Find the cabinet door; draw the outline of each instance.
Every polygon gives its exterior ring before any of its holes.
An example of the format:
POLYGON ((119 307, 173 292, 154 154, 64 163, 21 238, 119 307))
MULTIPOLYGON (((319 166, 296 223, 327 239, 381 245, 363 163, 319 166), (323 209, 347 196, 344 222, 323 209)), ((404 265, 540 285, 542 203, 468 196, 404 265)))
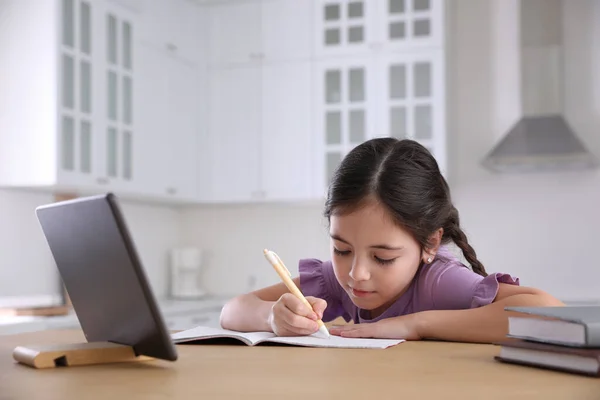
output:
POLYGON ((344 156, 357 145, 372 137, 379 136, 379 127, 377 119, 377 110, 380 104, 377 89, 377 74, 375 62, 366 57, 348 59, 340 59, 317 63, 315 69, 314 123, 313 131, 317 140, 314 146, 315 184, 314 189, 317 196, 323 196, 331 178, 344 156))
POLYGON ((98 153, 93 140, 100 130, 97 86, 99 79, 97 68, 99 46, 103 43, 98 36, 102 31, 95 26, 103 12, 97 8, 96 3, 89 1, 63 0, 58 3, 60 8, 60 37, 58 64, 59 68, 58 139, 58 163, 57 167, 59 184, 90 187, 94 185, 98 171, 97 159, 98 153))
POLYGON ((105 48, 100 51, 104 57, 105 107, 105 128, 100 136, 104 139, 105 153, 102 158, 105 164, 104 171, 109 182, 110 187, 116 190, 130 190, 134 185, 136 171, 133 170, 133 147, 136 143, 135 115, 133 113, 133 92, 136 84, 135 71, 140 66, 134 65, 133 16, 126 14, 120 7, 107 7, 102 23, 105 27, 105 48))
POLYGON ((169 117, 169 110, 167 102, 169 82, 167 54, 149 45, 139 45, 136 54, 136 62, 139 66, 137 73, 139 83, 135 87, 134 105, 135 115, 139 116, 137 123, 137 141, 134 151, 134 168, 137 180, 136 191, 153 196, 165 196, 170 185, 169 181, 171 164, 169 158, 168 147, 165 147, 169 117))
POLYGON ((320 57, 338 55, 351 55, 366 54, 377 40, 376 34, 377 30, 376 8, 382 0, 333 0, 325 2, 316 2, 313 10, 314 20, 314 39, 315 56, 320 57))
POLYGON ((167 116, 165 129, 162 133, 164 149, 168 159, 169 171, 169 185, 166 189, 167 195, 183 199, 194 199, 197 194, 198 178, 197 180, 198 168, 196 161, 198 150, 197 138, 199 133, 198 128, 198 90, 197 71, 192 67, 174 58, 169 58, 167 64, 168 89, 166 99, 167 116))
POLYGON ((213 200, 225 202, 250 201, 260 197, 259 189, 260 159, 259 153, 261 145, 260 139, 261 87, 261 71, 259 67, 236 68, 215 70, 211 71, 209 78, 210 85, 209 130, 211 147, 212 185, 213 200))
POLYGON ((296 61, 306 61, 310 59, 312 51, 313 28, 312 24, 313 10, 315 2, 310 1, 286 0, 262 1, 261 16, 262 21, 261 28, 262 40, 260 52, 263 62, 296 61))
POLYGON ((375 17, 373 21, 377 47, 387 51, 416 49, 426 47, 434 47, 443 46, 444 20, 444 0, 388 0, 376 2, 375 17))
POLYGON ((261 184, 267 200, 304 200, 310 198, 313 177, 311 144, 313 135, 311 131, 311 62, 297 62, 267 65, 263 66, 263 92, 261 152, 261 184))
POLYGON ((428 148, 437 159, 441 169, 445 171, 445 96, 443 50, 417 53, 419 52, 384 56, 377 60, 377 76, 384 78, 377 90, 384 102, 377 110, 382 113, 377 119, 383 124, 380 136, 389 136, 399 138, 408 138, 416 140, 428 148))
POLYGON ((214 66, 229 66, 256 62, 260 59, 261 45, 261 7, 260 2, 249 2, 245 3, 235 3, 210 6, 208 16, 209 31, 208 36, 209 44, 208 49, 210 64, 214 66))
POLYGON ((152 1, 140 0, 138 7, 143 15, 139 24, 139 37, 142 43, 155 47, 162 51, 168 51, 189 62, 198 63, 201 52, 201 44, 204 37, 203 32, 204 27, 201 19, 205 9, 199 7, 192 2, 186 0, 152 1))

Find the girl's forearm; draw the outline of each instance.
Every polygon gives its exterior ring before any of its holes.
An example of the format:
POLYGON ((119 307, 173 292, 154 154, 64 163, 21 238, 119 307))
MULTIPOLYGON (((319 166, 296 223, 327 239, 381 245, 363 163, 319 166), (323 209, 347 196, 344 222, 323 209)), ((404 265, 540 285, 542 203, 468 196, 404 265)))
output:
POLYGON ((266 301, 262 300, 253 294, 244 294, 229 301, 222 309, 220 319, 221 326, 225 329, 248 332, 251 331, 273 331, 268 320, 271 309, 275 302, 266 301))
POLYGON ((508 316, 522 316, 522 314, 503 310, 508 306, 562 306, 563 303, 550 296, 538 294, 517 294, 482 307, 462 310, 434 310, 422 312, 418 317, 418 332, 420 337, 424 339, 435 339, 451 341, 482 343, 490 343, 508 339, 508 316))

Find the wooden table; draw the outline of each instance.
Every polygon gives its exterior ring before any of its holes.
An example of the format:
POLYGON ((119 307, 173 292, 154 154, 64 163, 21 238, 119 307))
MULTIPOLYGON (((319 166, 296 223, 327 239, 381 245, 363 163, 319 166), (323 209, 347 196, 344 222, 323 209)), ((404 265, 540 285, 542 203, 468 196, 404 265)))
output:
POLYGON ((437 342, 406 342, 385 350, 324 349, 274 346, 264 347, 250 347, 243 345, 178 345, 179 360, 173 363, 159 360, 121 364, 71 367, 39 370, 15 363, 11 352, 17 345, 84 342, 81 331, 46 331, 0 337, 0 399, 110 399, 254 399, 372 399, 392 398, 415 399, 600 399, 600 379, 500 363, 493 359, 500 349, 496 346, 437 342))

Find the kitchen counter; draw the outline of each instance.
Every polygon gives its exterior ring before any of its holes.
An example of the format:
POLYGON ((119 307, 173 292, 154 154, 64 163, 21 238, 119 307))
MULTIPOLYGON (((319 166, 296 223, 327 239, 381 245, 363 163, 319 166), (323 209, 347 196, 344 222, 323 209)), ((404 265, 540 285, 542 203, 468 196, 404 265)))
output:
MULTIPOLYGON (((215 327, 219 327, 219 317, 221 309, 225 303, 230 297, 218 296, 208 296, 202 299, 186 300, 178 300, 165 298, 157 300, 166 324, 169 329, 186 329, 201 325, 215 327)), ((0 335, 12 334, 45 330, 76 329, 80 328, 79 322, 75 313, 72 310, 68 315, 58 316, 30 316, 0 317, 0 335)))

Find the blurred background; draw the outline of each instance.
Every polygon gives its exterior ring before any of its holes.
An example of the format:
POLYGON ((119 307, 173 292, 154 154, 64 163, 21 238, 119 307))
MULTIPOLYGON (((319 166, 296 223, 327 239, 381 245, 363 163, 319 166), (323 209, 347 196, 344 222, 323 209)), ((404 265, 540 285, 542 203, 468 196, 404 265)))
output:
POLYGON ((265 247, 276 251, 294 274, 300 258, 329 259, 328 222, 321 217, 328 181, 343 156, 356 145, 372 137, 388 136, 417 139, 432 152, 449 182, 466 234, 488 272, 505 272, 521 278, 521 284, 539 287, 570 303, 600 303, 600 268, 594 254, 600 235, 600 176, 596 156, 600 151, 600 1, 579 0, 0 0, 0 310, 0 333, 77 324, 65 303, 60 277, 36 219, 34 207, 63 199, 112 191, 120 198, 126 219, 154 292, 172 328, 216 323, 219 307, 231 296, 279 281, 261 253, 265 247), (40 308, 55 317, 31 316, 40 308))

